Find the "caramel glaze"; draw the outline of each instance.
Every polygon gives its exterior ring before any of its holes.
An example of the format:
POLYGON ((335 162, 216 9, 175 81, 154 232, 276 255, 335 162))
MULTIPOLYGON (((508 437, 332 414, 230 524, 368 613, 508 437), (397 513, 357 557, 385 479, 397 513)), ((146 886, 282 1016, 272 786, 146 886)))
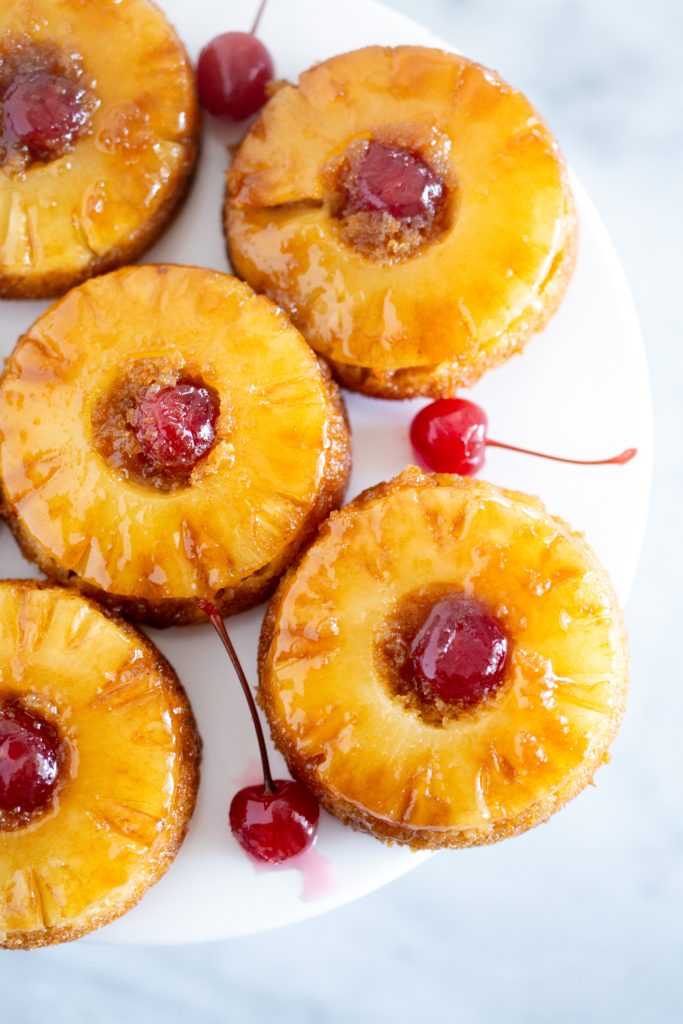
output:
POLYGON ((24 552, 51 576, 94 595, 129 616, 160 626, 202 622, 196 599, 213 600, 225 616, 252 606, 271 594, 277 580, 331 509, 341 504, 350 468, 350 439, 343 401, 329 372, 279 310, 233 277, 199 268, 150 265, 124 269, 84 284, 53 305, 18 343, 0 380, 0 474, 3 510, 24 552), (120 382, 150 375, 198 378, 217 395, 220 406, 214 446, 192 469, 187 485, 167 491, 136 479, 117 463, 122 452, 111 451, 111 395, 120 396, 120 382))
POLYGON ((13 66, 17 54, 53 54, 58 66, 84 89, 79 99, 88 118, 54 159, 29 161, 6 137, 0 168, 0 298, 35 299, 56 296, 92 276, 135 261, 159 237, 185 197, 196 162, 200 124, 192 66, 177 35, 156 5, 145 0, 90 0, 75 6, 62 0, 41 0, 39 5, 32 3, 0 3, 0 77, 13 66))
POLYGON ((370 489, 328 520, 311 548, 281 584, 264 621, 259 654, 259 700, 292 773, 310 786, 327 809, 355 828, 417 848, 476 845, 506 838, 545 820, 588 783, 603 762, 623 714, 627 687, 627 653, 622 618, 608 576, 581 536, 545 511, 539 500, 468 478, 426 475, 413 467, 389 483, 370 489), (386 648, 394 624, 418 597, 447 587, 474 598, 490 609, 511 643, 503 681, 495 695, 460 715, 428 716, 387 680, 386 648))
POLYGON ((283 306, 312 346, 328 360, 343 386, 380 397, 442 396, 475 382, 484 371, 519 351, 553 314, 564 293, 573 267, 576 241, 576 216, 566 168, 553 135, 525 97, 489 70, 455 55, 418 47, 367 48, 327 60, 301 76, 298 86, 285 85, 276 92, 243 142, 228 175, 224 221, 230 258, 239 275, 283 306), (370 139, 416 152, 443 180, 449 197, 437 230, 418 244, 371 254, 354 244, 338 215, 338 194, 330 174, 351 147, 370 139))
POLYGON ((183 840, 194 806, 199 778, 200 743, 191 709, 174 671, 151 643, 130 625, 72 590, 31 581, 0 581, 0 677, 3 686, 28 707, 52 714, 68 751, 61 784, 45 814, 11 831, 0 831, 0 947, 32 948, 75 939, 127 912, 166 871, 183 840))

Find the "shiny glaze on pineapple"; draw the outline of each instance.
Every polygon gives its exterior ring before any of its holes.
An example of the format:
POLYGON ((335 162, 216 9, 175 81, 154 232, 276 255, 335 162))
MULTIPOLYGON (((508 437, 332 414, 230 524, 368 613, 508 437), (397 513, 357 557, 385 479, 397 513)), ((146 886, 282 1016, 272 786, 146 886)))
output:
POLYGON ((565 169, 554 138, 524 96, 487 70, 457 57, 415 47, 373 48, 333 58, 303 75, 299 89, 283 88, 268 113, 246 137, 230 170, 226 219, 233 262, 240 275, 284 306, 318 352, 338 362, 389 371, 428 366, 459 359, 463 384, 513 348, 551 300, 572 247, 574 216, 565 169), (354 254, 340 236, 335 195, 328 176, 349 145, 369 134, 418 153, 439 173, 455 202, 442 236, 407 261, 389 265, 354 254))
POLYGON ((123 3, 62 0, 4 0, 0 5, 0 48, 10 52, 5 67, 26 52, 47 49, 56 54, 58 74, 78 84, 76 118, 66 118, 68 145, 59 159, 28 161, 28 150, 14 147, 0 177, 0 279, 0 291, 12 297, 33 298, 62 294, 82 279, 122 263, 133 263, 155 239, 174 209, 195 162, 198 118, 193 70, 181 43, 158 6, 145 0, 127 0, 123 3), (84 109, 88 120, 81 123, 84 109))
POLYGON ((513 819, 595 761, 621 714, 625 670, 622 628, 607 579, 594 558, 560 521, 550 519, 537 501, 475 481, 428 477, 413 468, 391 483, 372 490, 357 510, 348 506, 328 524, 321 539, 308 552, 281 595, 272 618, 273 640, 262 669, 261 702, 268 709, 277 740, 287 745, 298 771, 306 764, 333 793, 380 819, 418 829, 488 830, 490 821, 513 819), (429 716, 388 677, 384 648, 398 609, 419 587, 462 591, 488 606, 511 643, 504 681, 496 696, 458 714, 429 716))
POLYGON ((156 655, 125 622, 112 620, 75 592, 56 587, 37 588, 32 582, 0 582, 0 675, 12 696, 28 713, 49 720, 65 748, 58 786, 45 812, 28 819, 23 826, 0 832, 0 933, 64 927, 118 889, 117 899, 126 900, 127 885, 137 885, 146 872, 154 875, 166 860, 160 848, 177 828, 176 809, 185 787, 186 760, 192 743, 184 729, 186 709, 171 686, 159 676, 156 655))
POLYGON ((232 279, 196 268, 132 267, 95 280, 57 301, 24 336, 10 358, 0 389, 0 470, 6 495, 29 530, 68 570, 77 568, 96 586, 153 600, 183 594, 212 595, 275 560, 316 501, 339 428, 330 438, 331 400, 315 357, 282 315, 232 279), (189 490, 141 486, 110 464, 123 454, 114 450, 119 432, 110 433, 106 400, 116 389, 124 366, 144 363, 146 354, 158 383, 171 385, 180 378, 200 379, 222 397, 216 444, 196 465, 187 503, 181 500, 189 490), (186 324, 204 325, 198 341, 186 324), (140 352, 140 324, 144 331, 146 351, 140 352), (111 333, 98 329, 102 321, 115 326, 111 333))

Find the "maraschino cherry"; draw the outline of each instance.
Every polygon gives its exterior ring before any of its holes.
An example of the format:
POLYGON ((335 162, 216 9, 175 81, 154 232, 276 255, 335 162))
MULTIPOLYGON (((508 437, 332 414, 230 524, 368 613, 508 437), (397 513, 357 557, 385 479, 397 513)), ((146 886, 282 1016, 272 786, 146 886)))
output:
POLYGON ((251 32, 227 32, 216 37, 201 51, 197 69, 198 92, 201 105, 213 115, 236 121, 242 121, 257 112, 267 101, 266 85, 274 76, 274 64, 269 51, 255 35, 268 0, 262 0, 251 32))
POLYGON ((423 698, 432 701, 436 696, 445 702, 470 705, 480 702, 492 694, 502 684, 508 655, 508 639, 498 623, 478 602, 461 594, 454 594, 436 602, 411 644, 408 666, 414 684, 423 698))
POLYGON ((372 213, 387 213, 396 219, 433 218, 444 196, 445 187, 443 182, 417 154, 405 149, 371 140, 361 157, 344 183, 345 200, 343 216, 359 212, 372 213))
POLYGON ((19 73, 10 81, 0 104, 5 135, 27 150, 32 160, 50 160, 61 155, 72 146, 89 117, 84 101, 84 90, 71 78, 45 70, 33 70, 19 73))
POLYGON ((133 429, 145 459, 153 468, 167 472, 191 471, 200 459, 209 451, 215 439, 218 414, 218 404, 207 388, 188 382, 180 382, 175 385, 146 394, 137 405, 133 429))
POLYGON ((60 766, 60 743, 56 729, 42 718, 24 709, 19 704, 10 704, 0 708, 0 812, 24 815, 46 808, 58 782, 60 766))
POLYGON ((273 780, 264 735, 254 700, 247 679, 218 609, 209 601, 199 600, 198 604, 217 632, 229 656, 244 692, 257 736, 264 778, 263 784, 252 785, 239 790, 232 799, 229 816, 231 830, 244 849, 257 860, 276 865, 300 854, 312 844, 316 834, 319 815, 319 804, 313 795, 299 782, 292 780, 273 780))
POLYGON ((417 413, 412 422, 410 430, 411 442, 420 461, 428 468, 436 472, 453 473, 461 475, 474 475, 484 464, 486 447, 495 447, 555 461, 577 465, 594 465, 625 464, 635 457, 638 449, 630 448, 613 457, 595 460, 579 460, 539 452, 489 439, 487 435, 488 422, 486 414, 481 407, 467 400, 458 398, 447 398, 434 401, 417 413))

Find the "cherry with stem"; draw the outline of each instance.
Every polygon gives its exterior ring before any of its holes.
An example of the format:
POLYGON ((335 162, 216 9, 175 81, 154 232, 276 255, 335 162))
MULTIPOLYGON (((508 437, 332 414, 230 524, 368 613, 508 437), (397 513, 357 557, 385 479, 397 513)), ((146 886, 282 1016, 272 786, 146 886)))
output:
POLYGON ((306 787, 294 780, 275 780, 272 775, 265 738, 255 701, 245 673, 219 610, 213 602, 201 598, 197 604, 209 620, 223 643, 243 690, 257 737, 263 772, 263 783, 245 787, 237 792, 231 801, 229 817, 232 832, 245 850, 257 860, 277 865, 300 854, 314 842, 319 816, 319 803, 306 787))
POLYGON ((569 464, 588 466, 617 464, 622 465, 631 461, 637 453, 637 449, 629 448, 614 456, 602 459, 586 460, 559 456, 501 442, 487 438, 488 421, 485 411, 473 402, 458 398, 447 398, 434 401, 420 411, 413 419, 410 430, 411 441, 418 457, 425 466, 433 471, 463 475, 473 475, 484 465, 486 447, 493 447, 569 464))
POLYGON ((256 35, 266 8, 267 0, 262 0, 250 32, 226 32, 216 37, 202 49, 197 68, 197 84, 200 103, 211 115, 233 121, 242 121, 254 114, 263 107, 268 98, 267 84, 274 78, 274 62, 268 50, 256 35))

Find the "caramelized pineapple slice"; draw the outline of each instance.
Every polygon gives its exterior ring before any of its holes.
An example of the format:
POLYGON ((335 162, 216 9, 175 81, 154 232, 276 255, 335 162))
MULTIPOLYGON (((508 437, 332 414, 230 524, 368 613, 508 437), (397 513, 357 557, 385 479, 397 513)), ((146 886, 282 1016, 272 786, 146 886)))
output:
POLYGON ((0 296, 35 298, 58 294, 87 277, 134 260, 155 241, 183 196, 195 163, 199 122, 192 68, 181 42, 156 5, 148 0, 3 0, 0 11, 0 118, 6 122, 0 145, 0 296), (63 141, 50 134, 36 150, 35 136, 17 136, 10 126, 23 124, 20 107, 16 84, 24 88, 27 76, 38 73, 60 79, 51 96, 49 81, 33 88, 30 101, 38 106, 32 115, 45 124, 47 104, 57 118, 63 141), (74 102, 56 115, 53 108, 66 91, 74 102))
POLYGON ((8 827, 0 814, 0 945, 22 949, 73 939, 125 913, 168 868, 185 835, 196 797, 200 745, 189 703, 172 669, 150 642, 122 620, 104 614, 95 604, 72 590, 25 581, 0 581, 0 717, 16 704, 47 721, 57 732, 62 750, 60 775, 51 803, 18 827, 8 827))
POLYGON ((8 363, 0 387, 0 470, 6 515, 25 552, 53 577, 83 588, 128 614, 159 625, 200 620, 196 598, 216 599, 225 615, 262 601, 318 523, 341 502, 349 468, 349 436, 338 391, 301 336, 271 303, 234 278, 208 270, 168 266, 126 268, 88 282, 54 304, 21 339, 8 363), (156 475, 135 435, 139 406, 146 396, 185 380, 211 395, 217 419, 209 450, 177 479, 156 475))
POLYGON ((551 317, 563 294, 573 265, 575 234, 574 207, 564 164, 552 134, 525 97, 490 71, 457 55, 408 45, 394 49, 371 47, 329 59, 302 75, 297 86, 282 85, 243 141, 228 176, 225 220, 232 266, 254 287, 282 305, 316 351, 328 358, 342 383, 357 390, 386 397, 451 394, 456 386, 472 384, 485 370, 512 355, 551 317), (369 143, 400 151, 382 172, 380 163, 368 168, 360 190, 375 211, 346 217, 344 192, 349 160, 369 143), (446 192, 435 220, 428 224, 404 199, 412 188, 417 201, 422 179, 425 215, 435 187, 446 192), (424 163, 419 176, 401 180, 400 165, 424 163), (399 175, 388 185, 380 175, 399 175))
POLYGON ((466 478, 427 475, 411 468, 391 482, 368 491, 328 520, 315 543, 282 583, 265 619, 260 652, 260 701, 270 720, 273 736, 294 774, 307 782, 330 811, 352 825, 382 838, 425 848, 475 845, 514 835, 546 819, 590 782, 620 722, 627 688, 627 661, 622 621, 608 577, 581 537, 547 514, 538 500, 466 478), (509 652, 502 684, 495 693, 474 704, 432 704, 404 686, 386 662, 385 649, 407 640, 395 623, 407 620, 426 596, 452 592, 465 595, 488 608, 508 638, 509 652))

